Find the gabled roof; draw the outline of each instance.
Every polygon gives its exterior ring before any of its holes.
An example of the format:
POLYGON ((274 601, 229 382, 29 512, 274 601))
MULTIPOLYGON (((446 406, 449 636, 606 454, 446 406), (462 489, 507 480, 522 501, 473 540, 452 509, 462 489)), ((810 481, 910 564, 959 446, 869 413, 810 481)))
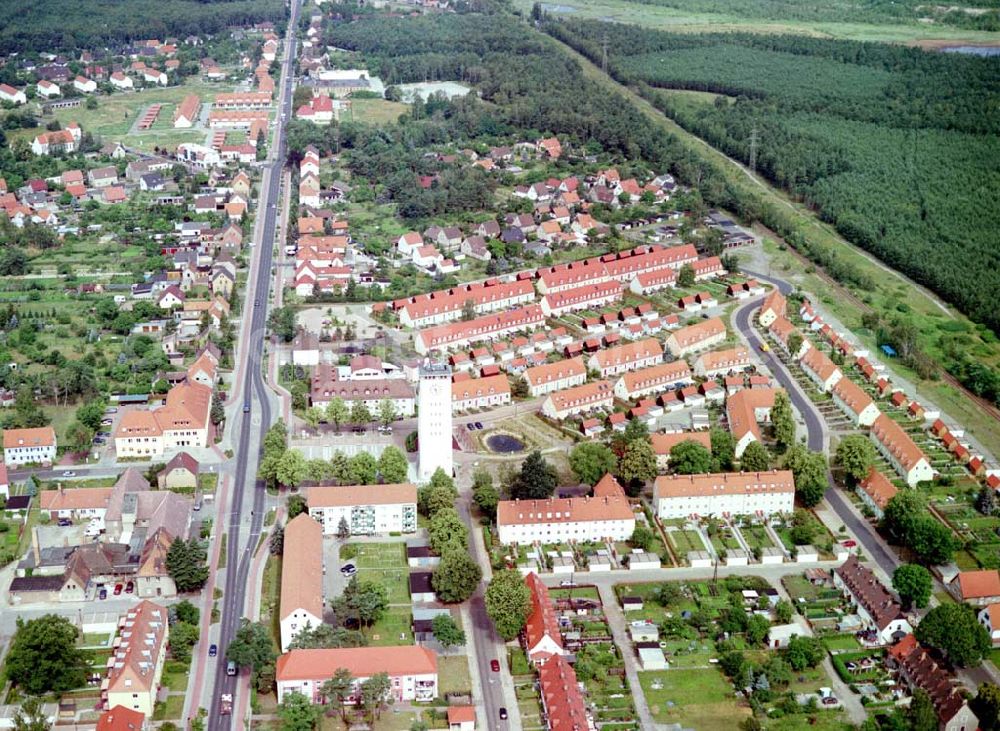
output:
POLYGON ((872 570, 861 564, 855 554, 851 554, 847 560, 839 567, 834 570, 856 601, 862 606, 881 631, 893 621, 905 617, 901 607, 895 598, 877 578, 872 570))
POLYGON ((285 527, 282 560, 280 611, 281 620, 297 610, 304 610, 321 620, 323 616, 323 527, 306 513, 302 513, 288 523, 285 527))
POLYGON ((531 609, 524 628, 526 643, 529 653, 547 637, 551 639, 559 648, 564 647, 558 621, 547 588, 536 573, 532 572, 525 577, 525 582, 530 592, 531 609))
POLYGON ((953 581, 957 583, 963 600, 978 599, 1000 596, 1000 573, 996 570, 961 571, 953 581))
POLYGON ((367 678, 381 672, 386 672, 392 677, 436 674, 438 670, 436 653, 426 648, 417 646, 374 646, 370 647, 326 649, 298 649, 289 651, 278 658, 276 668, 276 678, 279 683, 300 680, 325 680, 331 677, 338 668, 345 668, 356 678, 367 678))

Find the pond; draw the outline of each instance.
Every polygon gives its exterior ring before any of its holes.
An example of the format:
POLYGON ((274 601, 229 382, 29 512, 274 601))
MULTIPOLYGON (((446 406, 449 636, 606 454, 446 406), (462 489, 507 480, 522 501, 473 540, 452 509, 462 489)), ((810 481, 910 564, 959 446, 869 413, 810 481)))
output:
POLYGON ((526 445, 519 439, 513 436, 506 434, 495 434, 490 436, 486 440, 486 445, 491 451, 501 453, 514 453, 523 451, 526 445))

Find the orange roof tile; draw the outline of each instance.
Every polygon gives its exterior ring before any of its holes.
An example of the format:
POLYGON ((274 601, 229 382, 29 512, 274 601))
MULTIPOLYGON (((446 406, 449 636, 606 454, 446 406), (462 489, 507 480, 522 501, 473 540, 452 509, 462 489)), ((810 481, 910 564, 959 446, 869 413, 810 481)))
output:
POLYGON ((711 473, 713 474, 658 476, 654 484, 654 498, 664 498, 729 494, 794 493, 794 480, 791 470, 772 470, 767 472, 711 473))
POLYGON ((345 668, 356 678, 367 678, 381 672, 387 673, 392 677, 436 674, 438 670, 437 655, 431 650, 417 646, 372 646, 370 647, 326 649, 294 649, 280 656, 277 661, 276 678, 279 682, 301 680, 329 679, 338 668, 345 668))
POLYGON ((283 545, 280 605, 280 616, 281 620, 297 610, 304 610, 322 620, 324 606, 322 585, 323 581, 323 527, 305 512, 288 522, 285 528, 283 545))

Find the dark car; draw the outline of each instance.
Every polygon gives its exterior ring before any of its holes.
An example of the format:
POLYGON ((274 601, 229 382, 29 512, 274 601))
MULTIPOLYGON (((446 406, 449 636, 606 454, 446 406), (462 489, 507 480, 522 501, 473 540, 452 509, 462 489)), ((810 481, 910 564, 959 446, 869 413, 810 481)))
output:
POLYGON ((475 426, 477 430, 482 430, 484 427, 482 423, 481 422, 477 422, 476 421, 475 426))
POLYGON ((125 588, 124 590, 126 594, 130 594, 133 593, 134 589, 134 582, 130 581, 126 583, 125 588))
POLYGON ((115 585, 113 593, 116 597, 117 596, 121 594, 123 589, 123 585, 120 583, 115 585))
POLYGON ((355 564, 348 563, 341 567, 340 572, 346 575, 351 575, 355 574, 357 570, 355 564))
POLYGON ((475 428, 474 424, 470 422, 466 424, 467 430, 471 431, 475 430, 475 428))
POLYGON ((500 665, 498 659, 493 659, 490 664, 492 672, 499 672, 500 670, 500 665))
POLYGON ((60 518, 58 521, 58 526, 63 527, 72 526, 72 521, 67 518, 60 518))
POLYGON ((500 707, 499 712, 499 716, 501 720, 506 720, 508 717, 508 713, 506 708, 504 707, 500 707))
POLYGON ((245 402, 243 406, 243 411, 244 413, 248 413, 250 412, 251 408, 250 402, 245 402))
POLYGON ((107 591, 105 588, 101 588, 99 591, 98 595, 99 599, 103 600, 107 598, 107 591))
POLYGON ((208 653, 209 657, 216 657, 217 655, 217 651, 218 649, 216 644, 211 644, 208 653))

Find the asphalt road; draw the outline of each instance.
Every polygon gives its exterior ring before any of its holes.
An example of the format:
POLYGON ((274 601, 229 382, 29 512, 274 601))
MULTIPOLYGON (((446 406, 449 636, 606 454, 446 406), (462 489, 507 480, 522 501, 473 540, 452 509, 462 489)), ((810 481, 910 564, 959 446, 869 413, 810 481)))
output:
MULTIPOLYGON (((825 452, 826 444, 826 426, 822 416, 808 397, 801 389, 786 367, 772 351, 761 352, 762 341, 751 325, 751 315, 760 305, 763 298, 758 298, 743 305, 735 313, 736 327, 761 359, 768 367, 775 378, 787 391, 791 401, 804 420, 807 432, 807 444, 810 450, 825 452)), ((873 527, 850 508, 846 500, 834 483, 832 476, 828 471, 827 476, 829 487, 825 494, 828 503, 844 524, 858 539, 869 557, 890 577, 900 562, 898 558, 886 550, 876 535, 873 527)), ((787 295, 794 289, 788 282, 747 270, 745 273, 777 286, 782 293, 787 295)))
MULTIPOLYGON (((256 467, 262 446, 262 437, 271 422, 270 402, 262 368, 268 297, 282 168, 285 157, 284 121, 291 114, 292 82, 292 66, 296 45, 294 35, 297 29, 300 4, 296 0, 292 5, 282 71, 279 104, 273 148, 274 154, 267 185, 261 193, 257 214, 264 216, 261 241, 255 242, 260 248, 252 301, 248 296, 244 307, 252 313, 248 339, 242 350, 249 356, 243 386, 239 437, 236 450, 236 471, 230 505, 227 543, 234 558, 239 557, 226 571, 218 644, 223 652, 239 628, 245 604, 247 583, 254 549, 261 533, 266 492, 263 482, 256 480, 256 467), (249 509, 249 531, 245 541, 241 543, 242 524, 249 509), (252 462, 254 469, 248 486, 248 473, 252 462)), ((232 727, 233 715, 220 716, 220 698, 222 694, 232 694, 237 709, 237 678, 226 675, 226 662, 217 662, 208 726, 210 731, 227 731, 232 727)))

